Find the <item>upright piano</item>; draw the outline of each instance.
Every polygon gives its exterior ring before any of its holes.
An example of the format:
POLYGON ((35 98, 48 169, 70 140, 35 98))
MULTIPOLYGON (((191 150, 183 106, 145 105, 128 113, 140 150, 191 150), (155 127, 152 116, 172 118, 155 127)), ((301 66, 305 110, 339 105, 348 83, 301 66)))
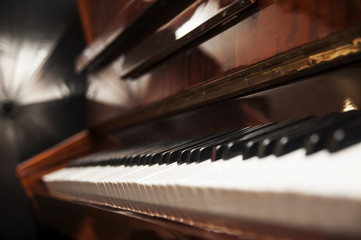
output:
POLYGON ((74 62, 77 73, 86 76, 88 86, 87 95, 87 129, 17 166, 16 173, 40 220, 45 224, 73 238, 80 239, 345 239, 359 239, 361 235, 361 30, 361 2, 357 0, 342 1, 330 0, 156 0, 120 1, 78 0, 79 11, 88 45, 74 62))

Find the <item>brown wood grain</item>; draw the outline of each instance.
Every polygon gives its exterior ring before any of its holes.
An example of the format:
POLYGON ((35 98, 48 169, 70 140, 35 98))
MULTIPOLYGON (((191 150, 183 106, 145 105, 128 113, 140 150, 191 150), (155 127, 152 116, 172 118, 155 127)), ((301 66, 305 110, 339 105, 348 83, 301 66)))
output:
POLYGON ((107 5, 102 2, 104 1, 94 0, 78 0, 78 7, 82 22, 86 39, 89 45, 80 55, 76 63, 76 69, 81 70, 98 55, 107 48, 116 37, 122 34, 124 30, 128 28, 132 23, 154 3, 154 1, 134 1, 136 0, 128 1, 107 1, 107 5))
POLYGON ((258 9, 251 15, 234 26, 200 44, 179 53, 168 59, 137 80, 145 83, 140 95, 142 106, 157 101, 215 79, 230 72, 248 67, 252 65, 310 42, 318 40, 352 25, 361 23, 361 16, 357 13, 361 11, 361 3, 357 1, 337 1, 331 0, 307 1, 279 1, 269 5, 267 1, 258 1, 258 9))
POLYGON ((269 123, 270 122, 281 122, 311 116, 322 116, 334 112, 342 112, 345 105, 345 101, 351 101, 359 110, 361 106, 361 61, 357 63, 351 64, 320 73, 298 79, 290 84, 283 85, 251 94, 244 95, 240 97, 221 101, 191 110, 168 116, 151 121, 147 121, 134 125, 123 127, 119 127, 112 133, 118 141, 127 146, 135 146, 142 144, 170 140, 193 138, 217 132, 269 123))
MULTIPOLYGON (((125 0, 108 0, 104 1, 98 0, 77 0, 78 7, 84 30, 87 42, 90 43, 104 32, 104 30, 109 28, 119 15, 122 10, 129 5, 129 2, 136 2, 133 0, 129 1, 125 0)), ((138 2, 143 2, 142 0, 138 2)))
POLYGON ((78 9, 82 24, 84 36, 85 36, 86 43, 88 43, 88 44, 93 41, 94 38, 92 29, 91 28, 92 25, 91 25, 88 6, 86 3, 88 3, 84 0, 77 0, 78 9))
MULTIPOLYGON (((350 27, 361 24, 361 17, 359 13, 361 9, 360 1, 354 0, 347 1, 325 0, 312 1, 282 0, 278 1, 264 0, 258 0, 252 9, 241 15, 232 22, 213 31, 205 37, 172 55, 136 79, 131 83, 119 81, 117 77, 118 69, 122 69, 123 60, 128 55, 121 55, 122 61, 116 61, 105 70, 114 69, 114 77, 107 77, 107 83, 102 84, 102 80, 97 81, 98 73, 91 74, 92 77, 89 82, 91 89, 93 82, 97 82, 97 89, 106 89, 106 94, 102 94, 102 99, 95 94, 91 96, 92 100, 107 103, 106 96, 115 96, 122 92, 122 98, 117 102, 112 104, 120 108, 134 109, 151 104, 190 90, 196 87, 218 79, 271 58, 298 48, 305 45, 325 38, 350 27), (107 87, 110 81, 113 83, 111 88, 107 87)), ((234 81, 244 81, 240 78, 234 81)), ((297 57, 297 54, 289 57, 297 57)))
MULTIPOLYGON (((165 22, 172 18, 195 0, 174 0, 170 2, 166 0, 136 1, 135 0, 123 2, 123 7, 118 11, 117 5, 113 7, 112 3, 105 4, 97 0, 89 0, 90 2, 79 3, 79 9, 82 14, 83 23, 86 35, 90 35, 88 28, 92 31, 97 28, 97 24, 101 25, 100 32, 89 45, 80 55, 75 63, 76 71, 79 73, 88 69, 94 70, 105 65, 114 60, 116 56, 127 50, 145 38, 153 31, 165 22), (111 21, 108 18, 115 15, 111 21)), ((118 4, 122 5, 122 0, 118 4)))
MULTIPOLYGON (((331 69, 339 65, 343 65, 357 60, 361 58, 361 47, 357 42, 361 42, 360 27, 352 29, 335 34, 329 37, 286 53, 277 56, 248 68, 232 73, 221 78, 193 88, 152 104, 146 105, 135 110, 128 109, 124 116, 117 117, 97 126, 93 125, 91 129, 100 132, 106 133, 116 129, 128 127, 132 125, 159 118, 163 116, 192 109, 225 99, 242 95, 244 96, 253 92, 295 80, 299 78, 322 70, 331 69)), ((134 104, 134 100, 129 102, 134 104)))
MULTIPOLYGON (((245 13, 241 14, 234 20, 213 30, 207 35, 176 52, 132 82, 125 82, 118 79, 117 68, 121 68, 123 62, 118 60, 104 70, 114 70, 114 74, 108 74, 102 79, 97 79, 101 74, 94 72, 89 79, 89 88, 99 89, 91 94, 91 99, 98 103, 89 105, 98 116, 100 122, 120 116, 98 127, 94 132, 85 131, 19 165, 17 169, 17 174, 27 194, 37 208, 39 215, 44 222, 74 238, 85 239, 137 239, 146 231, 148 239, 267 239, 278 237, 296 239, 308 237, 318 239, 318 235, 304 235, 275 228, 257 228, 252 224, 241 224, 250 235, 231 236, 227 234, 211 232, 183 225, 112 210, 77 203, 51 195, 43 190, 41 178, 44 174, 64 166, 70 160, 99 150, 117 146, 118 142, 94 133, 105 134, 149 120, 153 120, 160 124, 164 123, 176 128, 176 123, 157 121, 163 116, 186 110, 185 106, 167 109, 167 105, 175 103, 194 108, 229 96, 215 96, 202 102, 192 102, 193 106, 186 103, 193 101, 192 96, 208 96, 205 91, 213 88, 200 88, 204 86, 230 88, 234 85, 228 83, 237 82, 241 91, 232 92, 232 96, 242 93, 246 97, 252 91, 259 91, 266 87, 284 83, 295 78, 278 78, 278 74, 271 72, 267 75, 273 82, 268 84, 263 82, 262 73, 267 66, 260 64, 271 59, 268 63, 279 67, 284 62, 277 62, 278 56, 284 56, 281 61, 290 62, 308 54, 298 49, 311 43, 308 51, 317 53, 319 44, 311 44, 325 39, 350 27, 361 25, 361 2, 356 0, 343 1, 331 0, 279 0, 258 0, 255 7, 245 13), (107 103, 108 97, 112 97, 112 105, 106 115, 99 110, 99 103, 107 103), (191 93, 184 98, 173 102, 172 98, 182 93, 191 93), (221 80, 228 76, 233 76, 218 85, 207 85, 221 80), (254 87, 250 88, 249 75, 254 76, 254 87), (245 76, 231 75, 243 71, 245 76), (155 105, 163 100, 161 108, 155 105), (257 233, 263 231, 268 234, 264 235, 257 233), (108 90, 102 92, 102 87, 108 90)), ((84 23, 85 32, 89 41, 100 34, 104 26, 108 25, 122 9, 124 1, 112 1, 108 4, 98 0, 88 0, 90 5, 84 0, 78 0, 84 23), (89 13, 88 7, 95 9, 99 8, 99 12, 89 13), (106 14, 105 19, 97 16, 106 14)), ((259 108, 271 114, 270 109, 282 110, 282 97, 276 101, 276 105, 264 103, 271 95, 261 94, 255 98, 256 104, 250 100, 235 106, 251 112, 250 119, 255 109, 259 108)), ((342 94, 334 94, 335 104, 325 110, 330 111, 342 107, 342 102, 350 90, 356 98, 356 104, 360 103, 359 85, 353 83, 340 85, 338 78, 333 87, 340 89, 342 94)), ((118 132, 117 136, 128 140, 132 144, 146 133, 143 127, 153 128, 155 124, 149 124, 118 132)), ((312 101, 308 101, 310 109, 302 109, 299 104, 289 105, 304 113, 294 112, 289 115, 282 115, 278 118, 283 120, 293 116, 299 117, 314 111, 312 101)), ((328 99, 329 94, 319 95, 321 108, 328 99)), ((292 91, 277 94, 281 96, 288 96, 283 99, 291 99, 295 96, 292 91)), ((277 115, 267 115, 267 119, 258 119, 261 124, 273 118, 277 120, 277 115)), ((186 122, 177 120, 182 127, 191 123, 191 115, 186 122)), ((341 65, 347 62, 334 62, 330 65, 341 65)), ((227 121, 237 125, 237 118, 227 121)), ((121 58, 127 57, 126 53, 122 53, 121 58)), ((349 57, 348 62, 356 60, 349 57)), ((322 90, 322 84, 316 90, 322 90)), ((231 107, 229 115, 233 116, 231 107)), ((297 89, 298 93, 305 88, 297 89)), ((257 111, 255 117, 260 117, 257 111)), ((183 131, 179 126, 178 131, 183 131)))
POLYGON ((161 26, 151 35, 125 54, 126 56, 122 69, 121 76, 126 79, 135 78, 152 65, 160 61, 179 49, 216 27, 236 16, 237 13, 244 11, 256 1, 245 0, 241 2, 237 0, 210 0, 198 0, 193 4, 172 19, 161 26))
POLYGON ((33 199, 34 190, 38 189, 41 185, 41 177, 45 174, 66 166, 66 163, 70 160, 90 153, 96 151, 116 146, 116 143, 111 140, 106 138, 98 139, 85 130, 41 153, 18 165, 16 169, 16 173, 27 195, 31 199, 33 199))
MULTIPOLYGON (((225 223, 233 228, 211 229, 216 225, 199 227, 188 225, 111 208, 77 202, 72 198, 51 194, 43 189, 39 180, 42 175, 65 165, 67 161, 77 156, 107 147, 116 146, 106 141, 98 141, 87 132, 83 132, 23 164, 18 167, 18 174, 23 180, 23 186, 28 189, 36 207, 40 219, 49 226, 75 239, 181 239, 209 239, 213 240, 222 239, 352 239, 352 236, 338 236, 317 232, 313 232, 245 220, 224 219, 220 216, 197 215, 197 219, 210 219, 214 223, 225 223)), ((275 122, 312 115, 321 116, 329 113, 342 111, 347 98, 356 107, 361 106, 360 62, 326 72, 317 74, 310 78, 300 80, 291 84, 211 105, 192 111, 172 116, 117 132, 116 141, 129 146, 141 143, 167 139, 170 135, 174 139, 183 137, 187 134, 203 134, 236 127, 242 127, 270 122, 275 122), (304 92, 308 92, 307 96, 303 96, 304 92)))

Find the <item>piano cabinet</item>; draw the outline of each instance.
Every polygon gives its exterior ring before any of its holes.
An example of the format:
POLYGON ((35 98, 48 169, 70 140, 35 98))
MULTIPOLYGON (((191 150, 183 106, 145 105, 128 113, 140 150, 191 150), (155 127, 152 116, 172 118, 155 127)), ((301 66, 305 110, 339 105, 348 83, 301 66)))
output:
POLYGON ((320 117, 324 116, 331 112, 341 112, 351 105, 356 109, 361 103, 360 62, 348 65, 300 79, 292 83, 236 98, 222 101, 189 111, 180 113, 152 121, 148 121, 113 132, 107 135, 100 135, 95 132, 85 131, 18 166, 17 173, 41 220, 45 223, 71 237, 81 239, 115 238, 124 239, 189 239, 263 239, 271 237, 278 239, 288 238, 293 239, 352 239, 353 236, 333 234, 307 229, 292 228, 276 224, 245 220, 237 220, 237 228, 227 229, 222 229, 222 218, 218 216, 214 217, 214 226, 191 226, 185 223, 178 222, 102 205, 87 203, 82 200, 58 195, 48 191, 41 179, 45 174, 64 167, 68 161, 106 149, 115 149, 147 144, 160 141, 182 139, 186 137, 196 138, 207 134, 274 122, 281 122, 291 119, 298 119, 312 115, 320 117), (298 109, 291 113, 288 109, 298 109), (304 96, 304 90, 309 93, 304 96))
POLYGON ((88 128, 67 140, 17 166, 16 173, 40 220, 51 227, 74 239, 290 239, 356 239, 361 236, 353 233, 326 231, 315 228, 305 228, 245 218, 239 218, 230 224, 229 219, 221 215, 205 215, 206 223, 195 223, 176 221, 162 217, 85 201, 79 198, 55 193, 47 188, 43 180, 47 174, 66 167, 68 163, 76 159, 106 150, 134 148, 159 142, 196 139, 202 136, 309 117, 323 118, 331 113, 337 113, 360 109, 361 103, 361 5, 359 1, 337 1, 333 0, 303 1, 290 0, 224 1, 175 1, 177 8, 164 12, 173 5, 166 1, 130 1, 128 5, 121 2, 107 1, 108 5, 98 0, 78 0, 79 10, 89 45, 74 62, 79 74, 86 74, 89 83, 88 96, 88 128), (201 11, 212 7, 209 19, 197 19, 203 23, 179 37, 157 40, 159 36, 176 36, 176 31, 201 11), (146 22, 149 26, 148 30, 141 33, 138 27, 146 22), (160 43, 165 46, 159 50, 160 43), (211 6, 218 6, 217 11, 211 6))

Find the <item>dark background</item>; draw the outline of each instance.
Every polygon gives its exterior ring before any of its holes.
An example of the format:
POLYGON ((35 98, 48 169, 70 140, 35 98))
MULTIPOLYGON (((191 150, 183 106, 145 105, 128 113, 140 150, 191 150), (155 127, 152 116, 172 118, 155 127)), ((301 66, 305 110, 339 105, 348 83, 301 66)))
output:
POLYGON ((74 73, 74 59, 85 46, 75 0, 48 1, 44 0, 0 0, 0 179, 1 196, 0 201, 0 239, 46 239, 63 238, 40 224, 35 219, 29 203, 15 175, 15 165, 70 136, 84 128, 85 122, 85 91, 86 85, 84 79, 74 73))

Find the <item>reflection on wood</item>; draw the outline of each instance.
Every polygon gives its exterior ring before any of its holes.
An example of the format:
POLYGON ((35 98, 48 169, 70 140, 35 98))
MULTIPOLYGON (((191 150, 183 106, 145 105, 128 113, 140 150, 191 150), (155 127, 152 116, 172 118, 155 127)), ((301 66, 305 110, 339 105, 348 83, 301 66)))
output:
POLYGON ((170 2, 165 0, 155 1, 138 1, 134 0, 122 5, 121 11, 111 8, 104 11, 98 11, 97 5, 103 6, 100 1, 95 0, 93 5, 87 5, 86 0, 79 0, 80 12, 83 17, 83 23, 87 32, 91 31, 96 25, 98 19, 106 19, 110 16, 114 15, 110 25, 102 26, 106 23, 101 24, 101 34, 84 50, 75 63, 76 71, 80 73, 87 68, 95 69, 105 65, 113 60, 116 56, 143 39, 164 22, 171 18, 195 0, 174 1, 170 2), (94 19, 88 14, 95 13, 94 19), (168 14, 158 15, 164 12, 168 14), (138 29, 142 29, 141 33, 138 29))
POLYGON ((126 54, 126 57, 122 66, 121 78, 135 78, 153 64, 163 59, 192 41, 216 27, 236 17, 236 14, 247 8, 254 3, 254 0, 241 1, 225 1, 215 0, 211 1, 199 0, 170 21, 159 28, 150 36, 133 49, 126 54))
MULTIPOLYGON (((291 50, 316 41, 324 39, 343 29, 360 24, 361 18, 358 13, 361 8, 359 1, 338 2, 337 5, 333 0, 308 1, 281 1, 259 0, 255 6, 248 10, 232 22, 212 31, 205 37, 187 47, 183 51, 179 51, 158 64, 133 81, 124 83, 117 78, 111 79, 114 83, 113 88, 108 94, 111 95, 128 85, 130 99, 138 99, 131 102, 137 102, 138 107, 143 106, 168 98, 180 93, 216 80, 264 61, 274 56, 285 53, 288 58, 302 57, 302 53, 294 51, 291 55, 287 55, 291 50), (137 85, 136 90, 131 86, 137 85)), ((115 73, 120 74, 123 68, 124 60, 129 56, 125 52, 119 59, 111 65, 114 69, 115 73)), ((118 102, 117 107, 127 108, 128 103, 118 102)), ((96 95, 92 95, 94 101, 107 102, 100 99, 98 100, 96 95)), ((319 46, 315 43, 315 50, 310 46, 310 50, 315 51, 319 46)), ((246 84, 239 78, 239 84, 246 84)), ((89 81, 90 87, 93 85, 92 80, 89 81)), ((342 33, 338 36, 342 39, 342 33)))
MULTIPOLYGON (((204 204, 206 198, 224 203, 208 195, 191 190, 193 199, 200 199, 199 203, 192 205, 197 201, 188 201, 197 217, 183 218, 172 215, 172 209, 160 201, 153 201, 151 206, 144 206, 146 198, 151 198, 136 178, 128 179, 112 166, 122 161, 130 172, 134 169, 129 166, 133 164, 140 169, 146 169, 146 176, 141 178, 153 192, 158 183, 151 185, 147 180, 154 173, 160 186, 169 185, 168 179, 158 177, 157 172, 150 173, 148 166, 137 166, 144 163, 154 164, 152 153, 137 144, 154 142, 162 140, 179 140, 185 137, 199 137, 205 134, 216 134, 220 131, 300 118, 312 115, 321 116, 351 108, 357 108, 361 105, 360 92, 361 30, 360 2, 356 0, 345 1, 323 0, 312 1, 282 0, 258 0, 253 6, 211 29, 205 34, 176 50, 169 52, 140 71, 133 81, 121 81, 120 75, 148 57, 159 52, 173 44, 174 35, 180 39, 188 34, 177 32, 181 26, 197 14, 196 10, 189 11, 190 15, 178 14, 194 1, 176 1, 182 8, 170 10, 160 14, 161 5, 154 11, 153 5, 163 3, 171 5, 170 1, 148 1, 151 5, 139 16, 125 30, 111 41, 108 47, 95 51, 93 56, 86 60, 80 71, 88 78, 88 110, 95 115, 91 120, 89 129, 18 166, 17 173, 25 190, 37 208, 37 212, 44 222, 72 237, 83 238, 111 238, 136 239, 142 236, 151 239, 312 239, 344 238, 344 236, 327 236, 331 233, 353 235, 349 230, 336 231, 323 228, 312 228, 313 221, 306 221, 306 225, 294 225, 269 219, 252 218, 253 212, 241 195, 233 195, 236 204, 242 204, 251 215, 239 215, 236 220, 233 216, 234 208, 230 206, 226 212, 221 212, 222 203, 206 214, 196 207, 204 204), (81 184, 62 193, 75 193, 73 197, 96 196, 97 203, 89 199, 89 205, 80 203, 58 193, 46 189, 40 179, 46 173, 64 166, 69 160, 103 149, 121 147, 125 149, 130 146, 140 147, 121 159, 117 153, 101 163, 115 172, 106 172, 93 182, 91 176, 104 166, 84 170, 89 179, 74 169, 75 174, 81 181, 89 180, 86 184, 104 189, 106 194, 94 190, 84 191, 81 184), (162 31, 164 27, 174 27, 171 34, 153 45, 152 35, 156 30, 162 31), (127 191, 119 192, 119 185, 110 182, 124 177, 125 183, 120 186, 127 191), (121 201, 127 201, 130 205, 116 205, 103 199, 121 201), (164 212, 146 211, 156 206, 166 207, 164 212), (148 37, 151 45, 144 48, 141 42, 148 37), (173 22, 169 20, 178 15, 183 16, 173 22), (165 219, 184 221, 179 224, 165 219), (140 213, 147 213, 154 217, 146 217, 140 213), (228 212, 231 218, 224 224, 228 212), (140 214, 122 211, 123 208, 140 214), (144 22, 150 25, 144 31, 144 22)), ((188 149, 183 146, 176 146, 176 155, 184 155, 185 169, 194 170, 190 152, 204 146, 205 139, 188 149)), ((188 184, 180 196, 179 185, 175 180, 174 192, 166 193, 173 196, 170 206, 182 209, 187 217, 191 208, 175 205, 176 200, 187 196, 188 184)), ((233 186, 234 177, 226 178, 229 172, 209 171, 211 179, 217 184, 225 179, 223 189, 233 186)), ((189 173, 176 178, 171 174, 170 180, 177 179, 190 183, 203 184, 196 173, 192 179, 189 173)), ((269 208, 271 215, 283 216, 277 205, 268 205, 269 195, 259 206, 269 208)), ((213 155, 217 154, 217 145, 229 150, 229 141, 210 147, 213 155)), ((73 178, 66 175, 59 186, 64 190, 73 178)), ((292 206, 302 213, 302 205, 291 200, 292 206)), ((263 175, 249 174, 262 184, 263 175)), ((234 1, 222 1, 210 0, 206 3, 220 2, 231 5, 234 1)), ((312 209, 308 209, 314 221, 318 221, 312 209)), ((279 205, 293 217, 295 212, 279 205)), ((263 157, 264 149, 258 150, 257 157, 263 157)), ((281 139, 287 134, 283 131, 276 134, 281 139)), ((175 163, 171 173, 178 173, 175 163)), ((208 158, 204 162, 211 164, 213 159, 208 158)), ((295 132, 300 125, 292 125, 295 132)), ((227 155, 221 153, 220 157, 227 159, 227 155)), ((151 165, 157 168, 169 165, 151 165)), ((157 149, 163 149, 158 145, 151 145, 157 149)), ((269 154, 280 155, 276 150, 269 154)), ((115 10, 124 6, 114 5, 115 10)), ((156 154, 172 154, 164 151, 156 154)), ((265 213, 256 205, 255 209, 265 213)), ((136 2, 130 1, 129 8, 136 2)), ((312 128, 312 134, 319 130, 312 128)), ((258 141, 266 140, 257 136, 258 141)), ((268 167, 264 171, 272 173, 268 167)), ((265 186, 265 192, 271 190, 265 186)), ((235 176, 240 173, 235 169, 235 176)), ((297 221, 304 221, 301 216, 297 221)), ((321 213, 320 218, 327 216, 321 213)))

